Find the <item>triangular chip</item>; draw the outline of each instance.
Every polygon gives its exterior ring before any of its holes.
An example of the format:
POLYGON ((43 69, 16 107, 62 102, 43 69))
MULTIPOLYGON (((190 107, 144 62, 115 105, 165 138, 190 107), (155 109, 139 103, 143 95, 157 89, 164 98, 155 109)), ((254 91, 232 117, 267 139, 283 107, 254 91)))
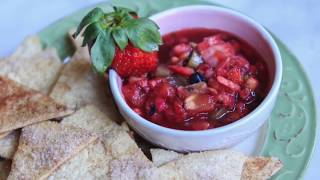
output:
POLYGON ((38 53, 42 51, 42 46, 40 40, 41 39, 37 36, 27 36, 17 48, 13 54, 6 58, 4 59, 8 60, 12 60, 19 59, 29 58, 38 53))
POLYGON ((53 85, 57 79, 62 67, 61 61, 59 58, 55 49, 47 49, 42 52, 40 52, 28 58, 18 58, 12 59, 10 58, 2 63, 0 67, 0 75, 5 76, 11 79, 16 81, 21 84, 33 89, 40 91, 44 94, 48 94, 53 85))
POLYGON ((118 125, 114 122, 115 121, 110 120, 108 116, 99 110, 93 105, 88 105, 75 112, 75 113, 70 116, 64 118, 61 122, 61 124, 72 125, 78 127, 100 134, 108 133, 113 127, 118 125))
POLYGON ((282 164, 280 160, 276 158, 258 157, 249 157, 245 163, 244 168, 242 172, 242 175, 241 180, 264 180, 268 179, 282 168, 283 165, 282 164))
POLYGON ((183 154, 178 153, 174 151, 167 150, 161 149, 150 149, 150 151, 152 156, 152 160, 154 164, 154 165, 158 167, 163 165, 171 161, 177 160, 184 156, 183 155, 183 154))
POLYGON ((141 179, 197 179, 196 177, 203 179, 235 179, 248 180, 264 180, 268 179, 283 167, 280 160, 276 158, 262 157, 248 157, 239 152, 229 150, 209 151, 201 153, 192 153, 185 155, 180 154, 170 151, 159 149, 151 149, 151 153, 155 164, 164 161, 171 161, 157 168, 145 170, 141 173, 141 179))
POLYGON ((99 108, 103 112, 108 115, 109 119, 122 120, 120 115, 112 98, 111 92, 109 90, 107 81, 93 72, 90 65, 90 62, 82 60, 78 60, 72 59, 69 63, 65 65, 64 69, 62 70, 61 74, 50 95, 54 99, 58 102, 64 104, 68 107, 72 109, 79 109, 87 105, 92 104, 99 108))
MULTIPOLYGON (((101 141, 97 141, 86 148, 68 162, 56 170, 48 179, 73 179, 75 180, 80 178, 83 179, 107 179, 109 170, 109 163, 112 158, 102 142, 101 141), (81 164, 81 167, 78 165, 81 164)), ((101 135, 108 132, 117 125, 112 121, 103 113, 96 108, 94 105, 89 105, 83 108, 82 108, 69 117, 64 118, 60 123, 66 125, 71 125, 91 131, 101 135)))
POLYGON ((101 141, 96 141, 92 144, 91 144, 74 157, 67 162, 61 166, 48 177, 49 180, 63 179, 66 180, 91 179, 89 180, 100 179, 108 179, 109 166, 112 156, 108 156, 108 152, 107 150, 101 141))
POLYGON ((11 166, 11 161, 9 160, 0 159, 0 180, 6 180, 10 172, 11 166))
POLYGON ((140 179, 156 180, 157 179, 161 180, 164 179, 183 179, 187 180, 196 179, 208 179, 231 180, 238 180, 241 178, 241 174, 243 167, 243 165, 247 157, 241 153, 229 150, 219 150, 215 151, 210 151, 199 153, 192 153, 184 156, 178 160, 168 163, 158 168, 154 168, 153 170, 145 170, 141 175, 140 179))
POLYGON ((123 122, 122 122, 120 126, 126 131, 129 133, 130 132, 131 132, 130 128, 126 121, 125 121, 123 122))
POLYGON ((118 179, 136 179, 140 170, 146 168, 150 168, 152 164, 144 155, 134 141, 123 128, 117 125, 113 122, 103 113, 98 110, 93 106, 88 106, 81 109, 71 116, 63 119, 61 123, 64 124, 70 124, 100 134, 100 141, 93 144, 88 147, 68 162, 55 171, 49 179, 111 179, 113 178, 118 179), (117 174, 121 174, 122 176, 117 176, 117 174), (81 163, 81 167, 77 166, 81 163))
POLYGON ((12 169, 8 178, 9 179, 44 179, 51 175, 57 168, 77 154, 87 146, 95 141, 97 137, 93 134, 83 129, 65 125, 62 125, 55 122, 44 122, 23 128, 20 139, 18 149, 14 157, 12 165, 12 169))
POLYGON ((17 149, 19 141, 20 133, 17 129, 16 131, 13 131, 6 136, 4 138, 0 139, 0 157, 2 157, 8 159, 12 159, 13 156, 17 149))
POLYGON ((153 167, 151 162, 146 160, 146 158, 142 152, 141 151, 139 152, 135 152, 137 153, 132 152, 129 154, 120 156, 115 158, 111 161, 109 166, 110 170, 110 174, 109 179, 116 180, 123 180, 140 179, 140 172, 141 172, 146 169, 152 169, 153 167))
POLYGON ((47 120, 55 118, 63 117, 72 113, 72 111, 68 109, 63 105, 58 104, 53 100, 37 91, 28 88, 21 85, 16 82, 5 77, 0 76, 0 133, 2 133, 20 128, 28 125, 47 120))
MULTIPOLYGON (((144 169, 151 169, 152 165, 151 161, 147 159, 136 143, 122 127, 116 127, 111 129, 109 133, 104 134, 100 139, 106 151, 105 157, 108 161, 107 168, 105 168, 108 172, 104 179, 114 179, 118 180, 125 179, 138 179, 139 172, 144 169)), ((97 174, 101 173, 102 168, 97 168, 95 169, 89 171, 97 174)))

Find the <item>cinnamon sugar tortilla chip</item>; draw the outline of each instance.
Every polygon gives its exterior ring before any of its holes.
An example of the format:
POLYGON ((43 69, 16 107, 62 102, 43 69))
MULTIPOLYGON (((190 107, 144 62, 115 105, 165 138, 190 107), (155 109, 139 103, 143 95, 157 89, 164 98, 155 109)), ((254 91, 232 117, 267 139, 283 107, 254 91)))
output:
POLYGON ((74 126, 86 129, 86 130, 101 134, 107 133, 114 127, 118 125, 113 121, 105 114, 103 113, 93 105, 89 105, 80 109, 70 116, 64 118, 61 122, 61 124, 73 125, 74 126))
POLYGON ((135 142, 128 134, 123 128, 118 125, 93 105, 89 105, 77 111, 77 112, 72 115, 63 119, 61 123, 71 125, 88 130, 89 131, 94 132, 100 135, 100 138, 104 143, 106 147, 112 154, 112 156, 117 157, 123 155, 129 154, 133 152, 141 151, 140 150, 135 142))
MULTIPOLYGON (((48 179, 50 180, 59 179, 63 179, 76 180, 80 178, 85 179, 107 179, 109 171, 109 163, 113 157, 109 155, 109 151, 105 147, 101 139, 90 145, 73 158, 68 162, 56 170, 48 179), (79 168, 79 163, 81 165, 79 168)), ((105 114, 100 111, 93 105, 89 105, 82 108, 69 117, 64 118, 61 122, 61 124, 66 125, 71 125, 91 131, 101 135, 110 131, 116 124, 108 118, 105 114)))
POLYGON ((125 120, 124 122, 122 122, 120 126, 126 131, 129 133, 131 131, 129 126, 125 120))
POLYGON ((89 146, 67 163, 62 166, 49 177, 49 179, 128 179, 136 179, 140 170, 144 168, 148 168, 151 166, 151 162, 146 158, 134 141, 123 128, 113 122, 103 113, 93 106, 91 105, 81 109, 71 116, 63 119, 61 123, 64 124, 70 124, 96 133, 100 135, 98 142, 89 146), (76 166, 81 163, 81 167, 76 166))
POLYGON ((99 108, 102 112, 106 113, 110 119, 114 120, 118 120, 118 122, 122 122, 123 120, 117 109, 115 104, 113 101, 111 91, 109 90, 108 81, 104 78, 99 76, 91 70, 91 62, 89 53, 87 47, 81 47, 83 37, 79 36, 75 39, 71 36, 74 30, 70 30, 69 37, 73 44, 76 50, 74 54, 69 63, 65 64, 60 76, 51 93, 50 92, 50 96, 59 102, 68 106, 68 107, 76 110, 88 105, 92 104, 99 108))
POLYGON ((11 161, 9 160, 0 159, 0 180, 6 180, 10 172, 11 166, 11 161))
POLYGON ((17 152, 14 156, 12 164, 12 169, 8 178, 9 180, 14 179, 45 179, 49 176, 60 166, 66 162, 96 140, 97 136, 83 129, 71 126, 63 125, 53 122, 48 121, 23 128, 22 131, 17 152))
POLYGON ((101 141, 96 141, 92 144, 91 144, 86 148, 67 162, 61 166, 51 174, 48 178, 49 180, 64 179, 71 180, 86 179, 108 179, 109 167, 109 163, 111 160, 112 156, 108 156, 108 152, 101 141))
POLYGON ((146 162, 146 158, 142 152, 135 152, 137 153, 133 153, 115 158, 111 161, 109 166, 110 170, 110 179, 115 180, 139 179, 139 175, 141 171, 152 168, 152 165, 150 161, 146 162))
POLYGON ((109 90, 107 81, 93 72, 88 61, 80 60, 76 60, 72 59, 68 64, 66 64, 61 74, 50 95, 54 99, 59 103, 64 104, 68 107, 72 109, 79 109, 87 105, 92 104, 99 108, 102 112, 106 113, 109 118, 113 120, 123 121, 120 115, 112 98, 111 92, 109 90))
POLYGON ((39 91, 47 95, 58 77, 62 66, 61 60, 59 58, 55 49, 47 49, 42 52, 40 52, 30 57, 26 58, 22 58, 10 59, 3 62, 0 67, 0 75, 5 76, 22 84, 28 87, 39 91))
POLYGON ((150 150, 152 157, 153 164, 158 167, 163 165, 171 161, 174 161, 179 159, 184 156, 183 155, 183 154, 178 153, 174 151, 167 150, 161 149, 150 149, 150 150))
POLYGON ((239 152, 237 152, 230 150, 209 151, 200 153, 191 153, 187 155, 183 155, 179 157, 175 154, 171 154, 170 151, 164 152, 167 150, 155 149, 151 151, 154 164, 161 162, 161 160, 171 161, 164 164, 160 167, 142 171, 140 179, 215 179, 228 179, 254 180, 264 180, 269 178, 282 168, 282 162, 276 158, 262 157, 248 157, 239 152))
POLYGON ((29 58, 38 53, 42 51, 42 46, 40 40, 41 39, 37 36, 27 36, 17 48, 14 53, 7 58, 5 59, 9 60, 22 59, 29 58))
POLYGON ((55 118, 63 117, 72 113, 72 111, 68 109, 64 106, 57 103, 53 100, 37 91, 28 88, 21 85, 16 82, 5 77, 0 76, 0 133, 2 133, 10 131, 27 126, 28 125, 55 118))
POLYGON ((20 135, 20 133, 17 129, 16 131, 13 131, 6 136, 4 138, 0 139, 0 157, 2 157, 8 159, 12 159, 13 156, 17 149, 20 135))
POLYGON ((279 159, 271 157, 251 157, 246 160, 242 173, 242 175, 241 180, 263 180, 268 179, 281 169, 283 165, 279 159))
POLYGON ((241 153, 229 150, 220 150, 216 151, 210 151, 199 153, 191 153, 184 156, 178 160, 170 162, 160 167, 156 168, 152 170, 145 170, 141 175, 140 179, 146 179, 150 180, 159 179, 182 179, 186 180, 197 179, 208 179, 231 180, 240 179, 243 166, 247 157, 241 153))

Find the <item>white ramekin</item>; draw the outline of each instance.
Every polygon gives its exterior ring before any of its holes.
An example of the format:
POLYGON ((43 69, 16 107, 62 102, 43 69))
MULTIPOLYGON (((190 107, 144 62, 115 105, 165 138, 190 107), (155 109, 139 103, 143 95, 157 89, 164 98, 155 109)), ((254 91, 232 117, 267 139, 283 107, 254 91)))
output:
POLYGON ((171 9, 157 14, 151 17, 159 26, 162 35, 175 31, 187 28, 194 28, 199 27, 223 30, 231 33, 243 39, 256 49, 266 62, 270 76, 270 90, 263 102, 254 110, 246 116, 235 122, 225 126, 213 129, 198 131, 185 131, 166 128, 153 123, 141 117, 132 110, 127 104, 121 92, 122 80, 114 70, 109 71, 110 86, 117 105, 121 113, 133 129, 148 141, 156 145, 169 149, 186 152, 187 151, 200 151, 214 149, 227 148, 245 139, 259 129, 267 120, 271 113, 276 101, 280 86, 282 77, 282 62, 280 52, 274 40, 268 32, 258 23, 252 19, 238 12, 229 9, 213 6, 194 5, 171 9))

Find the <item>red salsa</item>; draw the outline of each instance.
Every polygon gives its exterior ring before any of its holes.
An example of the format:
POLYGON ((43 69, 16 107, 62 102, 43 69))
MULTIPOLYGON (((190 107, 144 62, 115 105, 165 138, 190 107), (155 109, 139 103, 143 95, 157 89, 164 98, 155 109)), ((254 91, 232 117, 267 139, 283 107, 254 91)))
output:
POLYGON ((187 29, 171 33, 163 36, 164 45, 160 46, 159 57, 159 64, 156 72, 151 73, 138 77, 129 77, 124 80, 122 90, 126 101, 133 110, 147 120, 165 127, 183 130, 204 130, 223 126, 229 124, 238 120, 249 113, 259 105, 268 92, 269 77, 266 66, 262 58, 255 50, 242 40, 231 34, 216 30, 200 28, 194 29, 187 29))

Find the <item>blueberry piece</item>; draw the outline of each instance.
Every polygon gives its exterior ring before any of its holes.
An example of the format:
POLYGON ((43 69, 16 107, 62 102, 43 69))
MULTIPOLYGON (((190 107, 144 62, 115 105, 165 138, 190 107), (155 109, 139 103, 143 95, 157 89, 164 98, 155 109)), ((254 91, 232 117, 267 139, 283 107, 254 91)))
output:
POLYGON ((193 73, 189 78, 189 83, 193 84, 198 83, 204 81, 205 81, 205 79, 200 73, 196 72, 197 73, 193 73))
POLYGON ((149 112, 148 113, 149 116, 151 116, 155 114, 156 113, 156 109, 155 105, 152 105, 150 108, 149 112))

